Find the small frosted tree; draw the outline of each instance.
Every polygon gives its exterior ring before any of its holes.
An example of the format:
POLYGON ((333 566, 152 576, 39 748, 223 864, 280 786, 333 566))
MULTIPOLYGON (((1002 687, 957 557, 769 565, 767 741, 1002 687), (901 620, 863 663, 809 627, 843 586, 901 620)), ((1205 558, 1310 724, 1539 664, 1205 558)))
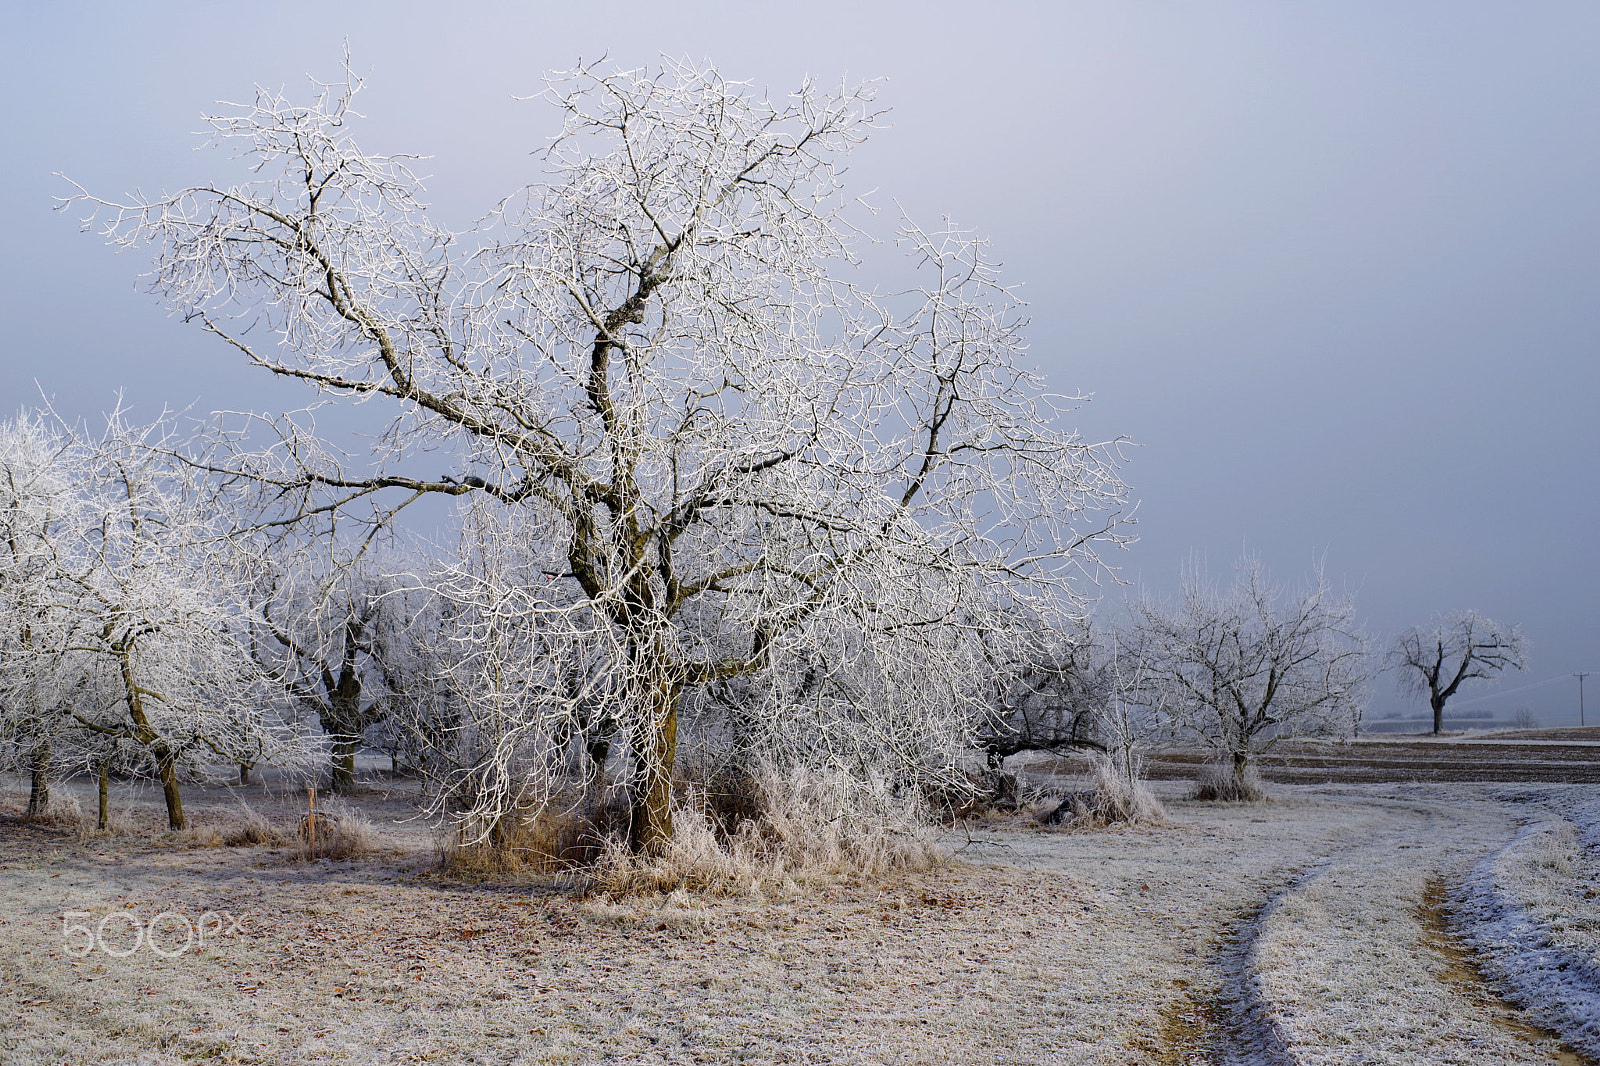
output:
POLYGON ((1432 713, 1432 732, 1437 735, 1443 731, 1444 707, 1466 682, 1492 679, 1508 669, 1523 670, 1527 660, 1527 644, 1516 625, 1502 625, 1470 609, 1435 619, 1428 627, 1414 627, 1402 634, 1388 652, 1387 665, 1396 671, 1397 685, 1404 696, 1426 701, 1432 713))
POLYGON ((243 583, 190 478, 159 463, 163 426, 132 427, 113 414, 102 437, 93 443, 76 505, 84 516, 78 541, 64 546, 55 580, 66 621, 58 648, 58 670, 69 679, 74 698, 59 710, 98 742, 84 745, 91 754, 111 743, 148 756, 162 785, 170 829, 186 828, 179 777, 184 765, 214 759, 233 764, 268 756, 293 769, 304 758, 304 747, 283 715, 284 701, 248 655, 249 618, 243 583))
MULTIPOLYGON (((506 198, 473 234, 452 234, 430 220, 404 157, 367 154, 353 140, 355 79, 320 87, 309 107, 260 89, 255 102, 210 119, 215 141, 247 161, 249 179, 116 203, 90 199, 114 244, 154 248, 153 291, 262 371, 304 383, 324 403, 386 403, 394 419, 367 461, 353 466, 317 432, 330 410, 244 422, 203 465, 262 486, 260 522, 382 525, 413 500, 432 494, 479 497, 528 517, 513 522, 542 536, 550 587, 503 597, 486 585, 471 592, 493 606, 495 661, 536 639, 565 647, 557 661, 604 660, 620 740, 631 756, 634 847, 658 851, 670 837, 680 708, 706 687, 745 677, 774 692, 816 658, 854 669, 807 703, 764 702, 765 744, 795 756, 909 772, 903 760, 950 758, 893 738, 963 739, 982 708, 980 662, 964 618, 1005 618, 1004 606, 1069 620, 1084 613, 1083 580, 1098 576, 1097 544, 1117 542, 1123 492, 1113 447, 1090 445, 1059 425, 1066 406, 1021 366, 1023 315, 979 242, 963 232, 902 226, 897 240, 919 268, 915 283, 887 295, 853 281, 862 213, 840 184, 845 157, 878 122, 873 86, 805 84, 787 97, 769 98, 706 67, 667 62, 659 71, 583 69, 550 77, 546 94, 563 125, 538 154, 543 179, 506 198)), ((500 686, 494 706, 528 706, 525 696, 500 686)), ((500 780, 511 754, 478 778, 500 780)), ((543 672, 528 676, 529 692, 545 692, 543 672)))
POLYGON ((1305 586, 1289 590, 1273 583, 1260 560, 1247 555, 1238 566, 1234 586, 1223 590, 1192 564, 1185 570, 1179 601, 1167 605, 1147 599, 1135 604, 1131 650, 1138 648, 1143 659, 1140 676, 1147 704, 1159 707, 1176 736, 1201 743, 1226 768, 1236 794, 1245 794, 1252 757, 1280 741, 1299 735, 1352 735, 1363 710, 1369 670, 1366 639, 1355 622, 1352 600, 1332 594, 1319 569, 1305 586))
POLYGON ((1128 795, 1137 795, 1145 748, 1171 718, 1166 709, 1167 692, 1151 683, 1145 672, 1153 664, 1144 644, 1147 635, 1133 628, 1110 631, 1107 648, 1098 649, 1103 657, 1098 663, 1102 681, 1097 690, 1103 693, 1104 702, 1096 721, 1097 731, 1111 770, 1125 786, 1128 795))
POLYGON ((67 620, 60 584, 64 552, 78 541, 83 515, 75 489, 88 470, 87 453, 42 415, 24 410, 16 418, 0 423, 0 759, 30 776, 29 816, 43 815, 48 805, 50 784, 63 726, 61 708, 71 694, 64 688, 59 653, 67 620))

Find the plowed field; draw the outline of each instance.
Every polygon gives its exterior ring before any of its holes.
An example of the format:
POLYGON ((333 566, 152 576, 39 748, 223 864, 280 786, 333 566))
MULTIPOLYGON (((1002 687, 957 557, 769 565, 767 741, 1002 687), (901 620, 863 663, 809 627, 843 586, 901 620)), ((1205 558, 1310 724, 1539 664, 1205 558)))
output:
MULTIPOLYGON (((1288 784, 1444 782, 1506 782, 1572 784, 1600 784, 1600 726, 1586 729, 1534 730, 1437 738, 1412 736, 1362 738, 1348 743, 1300 741, 1283 743, 1257 759, 1257 767, 1269 782, 1288 784)), ((1156 780, 1190 779, 1209 756, 1201 750, 1173 750, 1153 753, 1147 757, 1146 776, 1156 780)), ((1088 765, 1077 759, 1071 769, 1082 770, 1088 765)))

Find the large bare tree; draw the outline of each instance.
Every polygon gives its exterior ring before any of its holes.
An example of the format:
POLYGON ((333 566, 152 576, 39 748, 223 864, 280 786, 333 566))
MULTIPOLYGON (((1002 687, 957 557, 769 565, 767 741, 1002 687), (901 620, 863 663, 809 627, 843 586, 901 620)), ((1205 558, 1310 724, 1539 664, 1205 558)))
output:
MULTIPOLYGON (((680 699, 689 690, 770 670, 808 641, 867 672, 848 698, 936 699, 982 711, 976 656, 961 651, 963 621, 997 605, 1020 605, 1042 617, 1078 617, 1100 565, 1095 546, 1122 540, 1116 446, 1088 444, 1059 423, 1075 397, 1051 397, 1023 366, 1020 307, 969 234, 902 226, 897 239, 919 270, 902 290, 880 294, 852 280, 864 211, 841 188, 842 161, 879 120, 872 85, 804 86, 774 99, 705 67, 667 62, 658 71, 582 69, 546 79, 563 128, 536 156, 543 179, 504 200, 470 235, 451 234, 430 219, 404 157, 366 154, 352 138, 354 79, 320 87, 310 107, 269 92, 210 121, 216 142, 249 164, 249 179, 116 202, 91 199, 112 242, 154 248, 153 291, 264 372, 302 382, 324 403, 387 403, 393 420, 371 455, 350 462, 320 434, 327 410, 245 420, 208 465, 262 487, 260 523, 384 524, 410 502, 430 495, 483 496, 506 506, 545 543, 548 588, 477 589, 501 622, 513 604, 548 634, 563 626, 577 645, 609 648, 609 683, 634 765, 634 847, 655 851, 670 835, 680 699), (894 640, 923 650, 885 655, 894 640)), ((827 727, 824 755, 843 757, 827 727)))
POLYGON ((1444 707, 1465 682, 1491 679, 1508 669, 1523 670, 1527 660, 1527 644, 1516 625, 1505 626, 1474 611, 1466 610, 1436 619, 1428 627, 1413 627, 1399 636, 1387 655, 1387 665, 1397 670, 1397 685, 1404 696, 1427 701, 1432 713, 1432 730, 1435 735, 1443 731, 1444 707))

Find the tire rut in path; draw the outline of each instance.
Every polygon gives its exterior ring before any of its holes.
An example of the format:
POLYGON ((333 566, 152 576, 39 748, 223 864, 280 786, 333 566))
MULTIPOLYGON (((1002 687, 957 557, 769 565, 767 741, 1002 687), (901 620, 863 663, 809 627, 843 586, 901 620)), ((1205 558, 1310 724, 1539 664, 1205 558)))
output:
POLYGON ((1219 929, 1221 943, 1209 961, 1210 979, 1198 986, 1185 982, 1179 983, 1182 994, 1162 1011, 1162 1025, 1155 1050, 1155 1066, 1278 1066, 1289 1063, 1284 1036, 1266 1012, 1252 972, 1251 960, 1260 927, 1285 894, 1305 879, 1306 875, 1271 889, 1265 901, 1231 916, 1219 929))
POLYGON ((1458 994, 1480 1005, 1494 1026, 1532 1045, 1547 1050, 1556 1066, 1596 1066, 1594 1061, 1562 1042, 1559 1034, 1523 1020, 1515 1006, 1503 997, 1485 977, 1473 953, 1451 929, 1447 907, 1448 891, 1444 878, 1435 877, 1425 882, 1422 902, 1417 909, 1417 916, 1423 927, 1422 944, 1445 961, 1438 977, 1458 994))
MULTIPOLYGON (((1497 1062, 1491 1044, 1479 1045, 1471 1030, 1499 1032, 1501 1053, 1519 1044, 1527 1055, 1508 1054, 1505 1061, 1554 1061, 1560 1066, 1593 1066, 1564 1048, 1551 1060, 1557 1042, 1541 1030, 1514 1025, 1518 1017, 1478 979, 1473 996, 1441 977, 1436 985, 1422 970, 1437 974, 1439 967, 1393 966, 1408 953, 1395 950, 1404 939, 1448 964, 1451 958, 1438 946, 1460 947, 1447 939, 1442 916, 1418 905, 1420 887, 1444 865, 1454 865, 1443 853, 1461 844, 1482 846, 1486 841, 1474 815, 1424 802, 1379 800, 1375 803, 1404 818, 1357 842, 1334 848, 1290 880, 1267 891, 1261 903, 1223 923, 1205 978, 1184 986, 1163 1013, 1155 1060, 1158 1066, 1277 1066, 1298 1061, 1302 1050, 1318 1058, 1334 1049, 1379 1056, 1369 1061, 1411 1061, 1424 1045, 1404 1040, 1344 1046, 1356 1031, 1329 1025, 1330 1010, 1377 995, 1373 1006, 1403 1026, 1429 1008, 1456 1017, 1445 1005, 1459 997, 1467 1015, 1478 1019, 1414 1034, 1437 1053, 1441 1039, 1470 1056, 1477 1047, 1488 1057, 1472 1061, 1497 1062), (1347 936, 1369 946, 1355 955, 1387 969, 1351 969, 1347 936), (1406 981, 1406 970, 1438 990, 1414 1000, 1405 990, 1422 988, 1406 981), (1319 986, 1325 991, 1311 1001, 1297 995, 1279 1003, 1286 990, 1319 986), (1321 999, 1342 987, 1357 996, 1353 1001, 1321 999), (1371 908, 1373 891, 1393 904, 1371 908), (1384 923, 1397 920, 1412 933, 1384 923)), ((1372 1016, 1357 1008, 1370 1031, 1372 1016)), ((1389 1028, 1391 1038, 1409 1030, 1389 1028)))

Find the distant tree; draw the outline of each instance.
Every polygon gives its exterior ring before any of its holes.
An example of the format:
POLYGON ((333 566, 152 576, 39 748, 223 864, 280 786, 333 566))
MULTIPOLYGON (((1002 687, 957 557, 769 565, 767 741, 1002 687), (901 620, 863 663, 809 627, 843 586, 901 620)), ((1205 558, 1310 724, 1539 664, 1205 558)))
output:
POLYGON ((382 725, 395 704, 390 679, 404 668, 400 660, 409 655, 405 593, 416 579, 396 576, 415 566, 416 561, 391 555, 364 554, 348 564, 318 569, 299 554, 284 563, 267 563, 258 582, 261 638, 251 642, 256 659, 304 709, 315 715, 330 746, 329 791, 349 793, 355 787, 355 757, 369 730, 382 725))
POLYGON ((1527 644, 1516 625, 1504 626, 1470 609, 1435 619, 1428 627, 1414 627, 1399 636, 1387 655, 1386 665, 1397 670, 1397 686, 1405 697, 1427 701, 1433 716, 1433 734, 1442 733, 1445 705, 1466 681, 1492 679, 1507 669, 1521 670, 1526 666, 1527 644))
POLYGON ((1271 582, 1263 563, 1247 554, 1238 565, 1235 585, 1223 591, 1193 565, 1185 571, 1179 601, 1173 606, 1145 600, 1136 605, 1130 649, 1141 649, 1143 701, 1159 709, 1177 736, 1199 741, 1229 768, 1235 790, 1244 795, 1251 758, 1284 739, 1305 734, 1351 735, 1360 718, 1369 673, 1366 639, 1354 621, 1354 603, 1331 592, 1319 569, 1305 587, 1287 590, 1271 582))
POLYGON ((101 764, 109 747, 133 752, 152 762, 163 789, 170 829, 185 829, 179 771, 214 758, 232 764, 267 756, 292 769, 302 761, 305 749, 283 718, 284 700, 247 653, 249 618, 244 584, 215 529, 215 520, 183 468, 171 469, 160 461, 165 426, 133 427, 113 413, 102 436, 90 446, 91 460, 82 474, 76 505, 84 510, 77 541, 63 545, 55 581, 66 622, 56 652, 74 697, 59 709, 94 742, 84 745, 89 765, 101 764))
POLYGON ((1158 735, 1166 713, 1166 693, 1150 683, 1146 675, 1152 660, 1144 646, 1145 636, 1133 627, 1121 627, 1110 630, 1108 646, 1099 649, 1098 691, 1103 694, 1103 707, 1097 713, 1096 732, 1109 767, 1126 788, 1128 796, 1136 792, 1143 761, 1142 754, 1152 738, 1158 735))

